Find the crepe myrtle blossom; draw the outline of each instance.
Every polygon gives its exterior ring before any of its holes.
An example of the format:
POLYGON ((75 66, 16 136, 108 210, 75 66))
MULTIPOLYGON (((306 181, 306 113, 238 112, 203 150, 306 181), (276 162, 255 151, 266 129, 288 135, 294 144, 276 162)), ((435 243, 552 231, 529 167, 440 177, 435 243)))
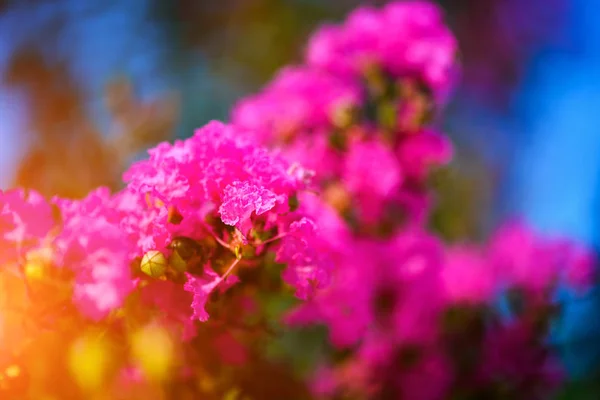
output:
POLYGON ((298 295, 305 298, 315 289, 327 284, 330 267, 326 254, 318 251, 325 249, 326 245, 313 246, 314 241, 328 242, 319 237, 317 228, 309 215, 304 215, 298 208, 298 196, 306 186, 311 173, 254 144, 246 130, 217 122, 212 122, 199 130, 189 139, 171 144, 163 143, 149 151, 150 157, 133 165, 124 175, 128 186, 119 206, 130 214, 127 226, 123 227, 137 243, 139 257, 150 250, 164 252, 172 268, 181 257, 187 262, 192 257, 182 256, 181 238, 187 238, 199 245, 198 252, 205 255, 196 259, 196 270, 184 270, 184 289, 192 294, 193 318, 204 321, 209 317, 204 307, 211 293, 217 288, 222 291, 238 282, 233 270, 246 263, 243 252, 247 246, 256 247, 254 257, 263 257, 270 248, 277 253, 277 261, 288 264, 282 279, 295 288, 298 295), (226 272, 218 273, 210 252, 216 260, 229 260, 226 272), (213 238, 212 251, 205 242, 213 238), (146 207, 129 206, 146 204, 146 207), (140 224, 148 229, 139 229, 140 224))

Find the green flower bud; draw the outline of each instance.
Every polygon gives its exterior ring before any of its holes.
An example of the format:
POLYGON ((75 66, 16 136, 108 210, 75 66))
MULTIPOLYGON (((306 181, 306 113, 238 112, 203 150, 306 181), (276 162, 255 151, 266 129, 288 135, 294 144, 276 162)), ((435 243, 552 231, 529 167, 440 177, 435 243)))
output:
POLYGON ((194 257, 202 254, 203 249, 199 242, 193 239, 186 237, 179 236, 181 237, 175 237, 171 242, 168 247, 180 256, 182 260, 187 261, 194 257))
POLYGON ((153 250, 146 253, 143 257, 141 263, 140 269, 146 274, 154 278, 158 278, 163 277, 166 271, 168 264, 166 257, 159 251, 153 250))
POLYGON ((176 272, 181 273, 185 272, 187 269, 187 264, 186 260, 184 260, 178 252, 174 251, 169 258, 169 264, 176 272))

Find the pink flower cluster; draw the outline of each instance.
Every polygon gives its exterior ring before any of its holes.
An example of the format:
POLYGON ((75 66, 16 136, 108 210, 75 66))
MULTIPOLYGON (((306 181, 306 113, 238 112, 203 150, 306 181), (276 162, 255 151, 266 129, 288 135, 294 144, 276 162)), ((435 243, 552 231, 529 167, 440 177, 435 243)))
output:
POLYGON ((446 96, 457 70, 455 59, 457 47, 454 37, 442 22, 438 8, 426 2, 390 3, 385 9, 360 8, 351 15, 344 25, 323 27, 312 39, 307 50, 306 65, 284 68, 262 92, 239 102, 231 114, 233 123, 254 132, 258 140, 277 148, 289 159, 317 172, 317 181, 326 193, 337 198, 336 206, 346 213, 346 217, 371 225, 399 207, 407 210, 407 215, 421 223, 425 220, 428 200, 423 188, 429 167, 449 162, 452 155, 451 145, 446 138, 423 125, 446 96))
MULTIPOLYGON (((212 121, 186 140, 161 144, 150 150, 148 159, 136 163, 123 175, 127 187, 115 194, 101 187, 81 200, 54 199, 47 201, 34 192, 15 190, 0 193, 0 272, 22 277, 28 287, 32 275, 58 281, 50 296, 65 296, 80 314, 119 336, 139 320, 161 324, 182 335, 186 346, 177 379, 196 384, 199 376, 223 371, 213 365, 207 369, 198 342, 189 342, 201 332, 215 345, 202 351, 221 353, 221 362, 239 366, 256 356, 269 330, 261 324, 261 306, 272 295, 292 291, 302 302, 285 313, 288 326, 321 324, 328 328, 329 348, 314 367, 313 392, 328 397, 405 399, 478 398, 545 398, 561 377, 559 365, 544 340, 557 309, 552 292, 561 285, 582 289, 592 280, 595 259, 587 249, 567 240, 542 238, 520 221, 504 225, 486 244, 445 244, 427 225, 433 197, 427 185, 431 170, 451 162, 452 148, 448 138, 434 128, 432 116, 443 107, 457 72, 456 43, 436 6, 425 2, 393 2, 381 9, 359 8, 342 24, 323 27, 310 41, 303 66, 287 67, 259 94, 242 100, 232 112, 232 125, 212 121)), ((114 376, 140 376, 128 360, 114 376)), ((208 386, 238 387, 221 376, 208 386)), ((149 330, 151 337, 164 344, 164 337, 149 330)), ((226 389, 210 398, 224 398, 226 389)), ((236 377, 227 369, 222 376, 236 377)))
POLYGON ((549 353, 544 341, 555 304, 552 295, 560 283, 579 288, 590 281, 595 258, 588 250, 562 240, 546 240, 538 237, 523 224, 511 224, 501 228, 486 248, 463 244, 446 247, 430 233, 410 230, 401 232, 386 240, 352 239, 343 262, 335 268, 332 284, 288 315, 288 322, 293 325, 320 324, 327 326, 335 360, 337 351, 346 354, 344 361, 331 364, 316 377, 315 388, 323 394, 333 394, 343 390, 374 397, 388 393, 394 398, 440 399, 450 393, 459 393, 467 388, 477 395, 503 390, 502 385, 515 385, 508 394, 513 397, 520 393, 528 398, 546 398, 562 377, 557 358, 549 353), (500 303, 504 296, 510 303, 508 314, 501 314, 500 303), (504 245, 517 237, 529 236, 533 241, 512 243, 509 248, 504 245))
POLYGON ((49 263, 56 268, 68 268, 74 275, 73 301, 85 315, 98 320, 122 306, 127 295, 139 285, 140 262, 147 253, 154 252, 156 269, 179 268, 177 261, 190 261, 185 249, 173 245, 184 239, 199 247, 198 262, 193 271, 184 266, 180 270, 166 271, 174 274, 170 277, 184 283, 180 288, 193 294, 193 299, 188 304, 190 317, 204 321, 209 318, 204 308, 210 293, 218 286, 222 291, 236 282, 235 275, 221 276, 213 269, 210 251, 198 244, 208 237, 219 242, 225 253, 213 250, 215 259, 230 259, 234 265, 245 261, 240 249, 248 245, 257 247, 255 257, 273 243, 279 246, 277 259, 289 265, 283 276, 285 281, 296 287, 299 295, 306 298, 313 289, 327 283, 330 265, 325 256, 318 254, 318 246, 311 246, 318 236, 318 229, 313 222, 290 205, 304 187, 307 177, 301 168, 290 165, 247 140, 244 133, 224 124, 213 122, 196 132, 192 138, 171 145, 164 143, 151 150, 149 159, 135 163, 125 175, 128 185, 123 191, 112 195, 105 189, 96 190, 81 200, 54 199, 49 203, 34 192, 11 191, 2 193, 2 264, 14 265, 16 272, 24 267, 28 253, 45 246, 51 250, 49 263), (57 207, 61 221, 54 220, 52 207, 57 207), (175 252, 181 258, 173 260, 175 252))
POLYGON ((0 237, 0 264, 9 265, 16 263, 21 252, 25 252, 37 246, 41 238, 45 237, 50 231, 54 224, 51 206, 41 196, 34 192, 26 193, 22 189, 5 192, 0 191, 0 226, 2 235, 0 237))
POLYGON ((344 239, 337 251, 332 282, 287 316, 292 325, 322 324, 328 328, 332 351, 315 378, 314 390, 325 396, 350 393, 361 398, 398 398, 437 399, 463 395, 490 397, 500 394, 543 399, 561 374, 544 342, 554 307, 552 294, 559 284, 582 288, 591 281, 594 258, 588 250, 569 241, 543 239, 525 225, 517 222, 504 225, 486 245, 464 244, 445 246, 426 225, 433 200, 426 183, 432 169, 450 162, 453 150, 447 138, 430 126, 432 112, 442 109, 457 72, 455 39, 443 23, 439 9, 431 3, 414 1, 391 3, 381 9, 362 7, 353 12, 343 24, 325 26, 311 38, 303 66, 285 67, 262 92, 239 102, 232 114, 233 123, 254 130, 257 139, 315 172, 315 184, 331 207, 328 219, 344 239), (509 315, 499 311, 502 298, 511 303, 509 315))
POLYGON ((457 44, 455 38, 443 22, 441 10, 432 3, 422 1, 392 2, 381 10, 368 7, 359 8, 352 13, 343 25, 338 26, 332 25, 321 28, 309 42, 306 59, 309 65, 352 79, 358 77, 373 64, 395 77, 411 75, 421 78, 432 90, 436 99, 440 100, 446 97, 452 85, 457 71, 455 61, 457 44))

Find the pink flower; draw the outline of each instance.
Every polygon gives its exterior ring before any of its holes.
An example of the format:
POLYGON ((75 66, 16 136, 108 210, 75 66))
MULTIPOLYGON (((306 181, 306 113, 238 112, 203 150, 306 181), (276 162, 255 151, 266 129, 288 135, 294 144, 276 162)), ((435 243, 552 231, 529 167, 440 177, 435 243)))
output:
MULTIPOLYGON (((297 193, 308 184, 310 174, 297 165, 291 165, 282 157, 254 144, 245 129, 216 122, 212 122, 195 132, 193 137, 171 145, 164 143, 149 151, 150 159, 135 164, 124 176, 129 182, 126 190, 116 195, 111 201, 120 226, 137 248, 133 255, 138 257, 151 250, 170 253, 170 242, 177 236, 200 240, 207 235, 225 235, 217 239, 222 243, 237 240, 235 236, 217 229, 212 233, 205 219, 219 213, 223 223, 237 228, 246 237, 257 222, 262 230, 274 229, 284 236, 278 255, 290 263, 282 278, 296 287, 299 296, 306 296, 313 285, 320 287, 327 283, 328 256, 319 245, 313 228, 308 227, 313 223, 307 218, 302 218, 302 213, 290 210, 291 200, 297 199, 297 193), (178 216, 174 221, 171 217, 174 211, 178 216)), ((204 321, 208 318, 205 307, 209 294, 218 285, 222 288, 236 276, 230 276, 224 282, 209 268, 212 260, 208 260, 203 277, 190 274, 183 289, 193 294, 193 318, 204 321)))
POLYGON ((236 226, 245 236, 251 228, 251 223, 250 218, 253 213, 258 216, 274 208, 277 203, 281 201, 281 197, 279 198, 271 191, 252 183, 236 181, 225 188, 221 205, 219 209, 222 221, 226 224, 232 226, 236 226))
POLYGON ((455 57, 457 50, 456 39, 442 21, 440 9, 432 3, 417 1, 393 2, 381 9, 366 7, 355 10, 342 25, 324 27, 315 34, 309 43, 306 59, 310 65, 324 69, 334 74, 346 77, 350 77, 362 74, 370 65, 376 65, 395 78, 410 76, 425 81, 440 102, 446 99, 456 76, 457 68, 455 57))
POLYGON ((346 157, 343 172, 343 181, 348 190, 357 200, 360 214, 368 221, 372 221, 380 217, 383 206, 388 199, 392 197, 399 188, 403 179, 403 174, 398 161, 393 153, 380 142, 375 141, 359 142, 352 144, 346 157))
POLYGON ((82 313, 95 320, 99 320, 122 305, 126 296, 133 290, 134 284, 130 275, 130 256, 132 245, 125 234, 114 221, 117 217, 114 210, 99 200, 107 193, 100 192, 91 192, 89 197, 81 201, 55 200, 63 213, 63 229, 55 240, 57 265, 71 269, 75 274, 74 301, 82 313))
POLYGON ((205 306, 209 296, 218 285, 221 291, 224 291, 240 280, 237 277, 233 275, 224 279, 217 274, 210 268, 205 268, 204 275, 203 277, 199 277, 186 273, 187 281, 184 286, 184 290, 193 294, 193 300, 191 305, 193 312, 191 319, 195 319, 204 322, 208 320, 209 316, 205 309, 205 306))
POLYGON ((224 223, 235 226, 246 234, 252 225, 252 217, 270 212, 281 214, 289 211, 288 199, 305 186, 304 175, 292 169, 287 162, 250 142, 245 131, 217 122, 212 122, 196 131, 192 138, 171 145, 164 143, 149 152, 151 157, 134 165, 125 175, 129 183, 126 191, 118 195, 117 207, 122 211, 121 221, 124 227, 137 242, 142 254, 149 250, 163 251, 174 235, 197 236, 205 217, 218 209, 224 223), (176 209, 183 219, 176 224, 170 223, 168 217, 169 209, 176 209))
POLYGON ((453 375, 448 363, 439 352, 440 351, 426 351, 414 368, 410 368, 406 373, 398 375, 398 385, 402 394, 402 398, 408 398, 416 400, 436 400, 445 397, 452 383, 453 375))
POLYGON ((334 394, 338 384, 334 371, 327 367, 321 366, 317 370, 314 374, 310 382, 310 387, 312 392, 318 396, 331 396, 334 394))
POLYGON ((4 192, 0 192, 0 237, 25 251, 29 247, 28 242, 36 242, 47 235, 56 223, 53 217, 52 209, 49 203, 38 193, 34 191, 30 191, 26 192, 20 189, 15 189, 4 192))
POLYGON ((330 339, 333 345, 339 348, 348 347, 357 343, 363 337, 369 326, 373 321, 373 312, 371 308, 371 296, 375 274, 367 267, 374 264, 369 252, 363 250, 363 245, 349 238, 348 242, 344 243, 347 247, 340 253, 334 266, 332 279, 330 285, 318 291, 303 304, 291 312, 287 319, 290 324, 304 325, 315 323, 323 323, 328 327, 330 339))
POLYGON ((366 282, 361 282, 362 277, 358 274, 359 270, 353 267, 354 263, 360 266, 364 262, 354 249, 354 242, 346 225, 333 209, 322 202, 318 196, 306 193, 300 196, 300 212, 309 216, 319 230, 313 231, 313 223, 307 220, 296 225, 298 229, 305 228, 309 234, 304 238, 296 236, 282 242, 278 257, 283 260, 292 259, 292 269, 289 273, 288 283, 298 282, 301 286, 300 290, 303 296, 309 296, 306 302, 287 316, 287 323, 302 325, 318 322, 327 322, 330 326, 330 333, 333 343, 341 347, 356 342, 363 332, 368 322, 368 292, 363 292, 362 288, 367 288, 366 282), (321 272, 327 283, 332 272, 334 281, 328 286, 314 292, 310 290, 306 293, 307 289, 313 289, 305 278, 293 269, 297 264, 302 269, 310 259, 325 262, 325 269, 321 272), (313 253, 304 254, 307 250, 313 253))
POLYGON ((331 147, 327 131, 315 131, 314 134, 299 136, 292 142, 286 145, 280 149, 282 155, 290 162, 294 162, 298 163, 309 170, 318 172, 315 183, 319 183, 334 179, 341 176, 343 167, 343 155, 331 147))
POLYGON ((448 249, 446 259, 442 272, 442 278, 447 295, 449 300, 453 302, 462 302, 487 303, 494 300, 494 296, 497 292, 499 282, 492 265, 486 261, 485 256, 475 248, 464 246, 458 246, 448 249))
POLYGON ((208 320, 209 316, 205 309, 205 305, 211 292, 220 282, 219 276, 211 270, 206 271, 206 278, 200 278, 190 274, 186 274, 188 280, 184 286, 184 290, 193 294, 193 300, 191 305, 193 312, 192 318, 204 322, 208 320))
POLYGON ((249 142, 245 131, 214 121, 195 132, 194 136, 184 141, 179 141, 172 145, 164 143, 150 152, 150 159, 136 163, 125 175, 129 190, 142 194, 149 194, 152 198, 176 207, 182 212, 186 212, 188 208, 197 208, 206 203, 220 204, 226 187, 237 181, 246 181, 262 186, 280 196, 287 196, 304 184, 287 172, 289 165, 284 161, 272 155, 268 151, 249 142))
POLYGON ((314 222, 306 217, 292 223, 286 235, 282 240, 276 256, 277 262, 281 262, 288 265, 282 275, 284 281, 296 288, 296 294, 299 298, 304 299, 308 298, 316 288, 322 288, 329 283, 329 274, 331 267, 331 262, 328 258, 326 252, 321 253, 319 250, 323 247, 319 245, 320 239, 318 229, 314 222))
POLYGON ((256 135, 261 142, 272 142, 297 133, 307 133, 331 128, 336 122, 338 115, 360 103, 361 96, 358 86, 351 81, 344 81, 335 76, 316 69, 304 67, 288 67, 281 70, 272 82, 259 94, 241 101, 232 112, 232 120, 234 124, 248 130, 250 134, 256 135))
POLYGON ((385 255, 385 266, 387 270, 380 278, 379 288, 389 291, 393 290, 392 303, 388 310, 394 334, 396 340, 403 343, 428 343, 436 338, 438 331, 438 321, 440 311, 443 305, 442 283, 440 277, 443 260, 443 249, 440 242, 434 237, 419 231, 409 231, 398 234, 389 241, 385 255), (423 301, 423 293, 427 293, 427 301, 423 301))
POLYGON ((170 202, 184 199, 190 189, 191 184, 186 175, 186 169, 189 168, 192 156, 189 147, 186 142, 178 142, 173 145, 166 143, 162 143, 149 151, 150 158, 133 164, 123 177, 128 184, 129 189, 137 192, 150 194, 151 196, 159 199, 164 202, 170 202))
POLYGON ((360 341, 370 329, 386 329, 399 342, 420 342, 429 341, 436 337, 439 312, 443 304, 440 278, 440 270, 443 259, 442 248, 434 238, 418 232, 404 232, 387 241, 361 240, 349 240, 343 257, 338 258, 335 264, 331 284, 314 295, 307 303, 301 306, 289 316, 289 322, 298 324, 323 323, 328 326, 331 340, 336 347, 345 347, 353 345, 360 341), (428 301, 423 301, 423 293, 428 293, 428 301))
POLYGON ((510 382, 512 386, 521 388, 519 394, 529 394, 527 398, 542 399, 546 398, 563 378, 556 360, 541 344, 532 327, 521 321, 517 321, 506 326, 501 327, 489 332, 484 343, 484 353, 480 364, 481 368, 480 373, 483 378, 493 382, 499 380, 510 382))
POLYGON ((171 327, 179 330, 182 341, 188 341, 195 337, 197 332, 193 321, 190 317, 193 312, 189 309, 193 299, 193 295, 186 291, 182 290, 181 286, 175 283, 168 281, 152 281, 146 286, 139 288, 143 302, 149 306, 154 306, 160 311, 161 321, 171 327))
POLYGON ((577 243, 570 242, 567 250, 565 263, 566 263, 564 280, 572 287, 579 290, 591 287, 595 280, 595 269, 597 261, 595 254, 588 248, 577 243))
POLYGON ((529 227, 518 220, 504 225, 498 230, 490 244, 491 259, 498 270, 503 272, 502 277, 507 285, 518 285, 536 292, 542 292, 553 288, 562 281, 581 287, 581 284, 590 281, 593 269, 594 257, 582 247, 576 246, 573 242, 562 239, 550 239, 539 236, 529 227))
POLYGON ((431 131, 423 131, 416 134, 411 135, 402 139, 397 148, 397 154, 404 172, 407 176, 420 182, 424 181, 432 167, 445 165, 451 161, 453 154, 453 148, 447 137, 441 135, 431 131))

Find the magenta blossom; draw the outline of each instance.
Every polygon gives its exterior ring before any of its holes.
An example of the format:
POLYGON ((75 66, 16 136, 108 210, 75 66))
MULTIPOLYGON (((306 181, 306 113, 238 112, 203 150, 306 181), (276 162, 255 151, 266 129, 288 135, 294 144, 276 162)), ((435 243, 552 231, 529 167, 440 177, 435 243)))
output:
POLYGON ((409 76, 424 80, 431 88, 437 99, 442 100, 446 98, 455 79, 456 71, 455 60, 457 49, 456 39, 442 21, 442 16, 439 8, 431 3, 418 1, 394 2, 379 10, 368 7, 359 8, 352 13, 342 25, 330 25, 323 28, 314 35, 309 44, 306 59, 310 65, 324 69, 336 75, 348 78, 361 75, 369 68, 374 65, 396 78, 409 76))

